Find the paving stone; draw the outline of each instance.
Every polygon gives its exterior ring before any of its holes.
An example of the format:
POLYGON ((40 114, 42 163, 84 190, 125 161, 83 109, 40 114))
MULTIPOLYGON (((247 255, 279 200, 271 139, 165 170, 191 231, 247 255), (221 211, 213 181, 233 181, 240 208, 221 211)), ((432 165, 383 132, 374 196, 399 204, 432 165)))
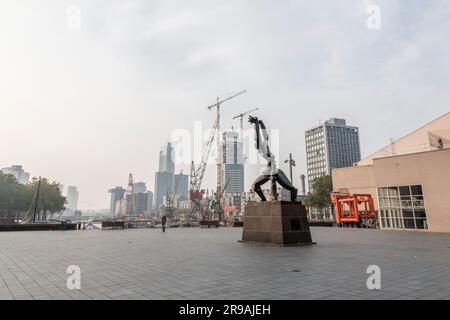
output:
POLYGON ((170 229, 164 234, 159 230, 96 231, 0 233, 0 300, 11 299, 157 299, 306 299, 450 299, 450 235, 440 234, 349 229, 311 228, 313 240, 319 244, 314 246, 286 248, 270 247, 238 243, 242 236, 242 229, 234 228, 214 229, 170 229), (366 272, 371 264, 381 267, 381 290, 368 291, 366 283, 369 276, 366 272), (81 290, 69 290, 66 285, 69 265, 78 265, 81 270, 81 290))

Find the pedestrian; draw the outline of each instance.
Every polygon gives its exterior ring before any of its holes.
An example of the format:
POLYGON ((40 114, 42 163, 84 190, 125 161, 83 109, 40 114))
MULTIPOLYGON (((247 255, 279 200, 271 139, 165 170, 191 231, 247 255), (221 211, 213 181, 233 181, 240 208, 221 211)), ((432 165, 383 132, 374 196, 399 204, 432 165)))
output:
POLYGON ((164 215, 161 220, 162 224, 162 231, 165 232, 166 223, 167 221, 167 217, 164 215))

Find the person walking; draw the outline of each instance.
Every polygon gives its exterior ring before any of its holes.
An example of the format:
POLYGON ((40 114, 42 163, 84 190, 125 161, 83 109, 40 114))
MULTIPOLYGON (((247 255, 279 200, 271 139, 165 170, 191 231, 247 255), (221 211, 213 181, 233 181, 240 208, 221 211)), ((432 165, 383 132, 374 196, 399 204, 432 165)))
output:
POLYGON ((162 231, 165 232, 166 225, 167 219, 168 218, 164 215, 161 220, 162 224, 162 231))

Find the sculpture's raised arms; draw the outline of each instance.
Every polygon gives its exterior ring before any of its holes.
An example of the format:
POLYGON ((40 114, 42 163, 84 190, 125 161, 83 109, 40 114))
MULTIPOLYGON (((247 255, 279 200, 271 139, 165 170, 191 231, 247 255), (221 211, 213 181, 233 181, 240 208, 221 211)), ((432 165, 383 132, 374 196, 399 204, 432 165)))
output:
POLYGON ((250 116, 248 121, 255 127, 255 146, 262 158, 263 158, 267 161, 267 165, 262 168, 260 176, 255 181, 253 185, 254 190, 263 201, 267 200, 260 187, 272 179, 272 198, 277 199, 276 183, 278 182, 281 186, 291 192, 291 201, 295 202, 297 198, 297 189, 292 184, 282 170, 277 167, 275 157, 269 147, 269 136, 264 122, 256 117, 250 116))

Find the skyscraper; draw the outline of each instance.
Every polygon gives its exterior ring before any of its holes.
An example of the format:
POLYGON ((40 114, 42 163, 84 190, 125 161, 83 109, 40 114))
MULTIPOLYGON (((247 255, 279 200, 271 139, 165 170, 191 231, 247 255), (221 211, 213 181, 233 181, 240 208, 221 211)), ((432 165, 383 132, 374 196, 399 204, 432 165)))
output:
POLYGON ((164 198, 169 192, 170 194, 174 193, 174 177, 175 167, 174 150, 170 142, 160 151, 159 160, 159 171, 155 175, 155 190, 154 201, 155 209, 158 210, 163 203, 164 198))
POLYGON ((13 175, 20 184, 26 184, 29 182, 30 174, 24 171, 24 170, 21 165, 12 165, 11 167, 3 168, 0 170, 5 174, 13 175))
POLYGON ((239 137, 239 133, 234 131, 227 131, 223 133, 222 149, 221 147, 223 165, 222 166, 222 191, 228 181, 227 189, 225 189, 224 194, 237 194, 241 195, 244 191, 244 152, 243 148, 244 146, 243 142, 239 137))
POLYGON ((147 192, 147 188, 145 183, 143 182, 136 182, 138 183, 134 183, 134 192, 137 193, 145 193, 147 192))
POLYGON ((77 187, 71 186, 69 186, 67 190, 67 208, 73 211, 77 211, 78 209, 79 191, 78 193, 77 187))
POLYGON ((156 172, 155 177, 155 192, 154 201, 155 209, 158 210, 163 203, 164 202, 164 198, 168 193, 172 195, 174 188, 174 177, 173 173, 168 172, 164 171, 165 172, 156 172))
POLYGON ((141 193, 136 193, 135 195, 136 209, 137 215, 143 214, 144 216, 149 217, 151 213, 153 200, 153 193, 151 192, 145 192, 141 193))
POLYGON ((173 174, 174 174, 175 170, 175 169, 174 148, 173 148, 171 143, 169 142, 165 148, 164 148, 160 151, 159 164, 159 171, 162 172, 169 172, 173 174))
POLYGON ((346 120, 342 119, 332 118, 324 123, 305 132, 307 166, 309 189, 312 183, 316 178, 326 175, 331 175, 331 171, 336 168, 350 167, 361 160, 361 156, 359 136, 359 128, 352 126, 347 126, 346 120))
POLYGON ((113 189, 108 190, 110 194, 111 192, 110 208, 109 210, 111 215, 113 215, 117 212, 116 207, 117 202, 124 199, 125 191, 126 190, 122 187, 117 187, 113 189))
POLYGON ((181 173, 176 175, 175 174, 174 192, 177 197, 180 201, 189 199, 188 198, 189 180, 189 176, 181 173))

